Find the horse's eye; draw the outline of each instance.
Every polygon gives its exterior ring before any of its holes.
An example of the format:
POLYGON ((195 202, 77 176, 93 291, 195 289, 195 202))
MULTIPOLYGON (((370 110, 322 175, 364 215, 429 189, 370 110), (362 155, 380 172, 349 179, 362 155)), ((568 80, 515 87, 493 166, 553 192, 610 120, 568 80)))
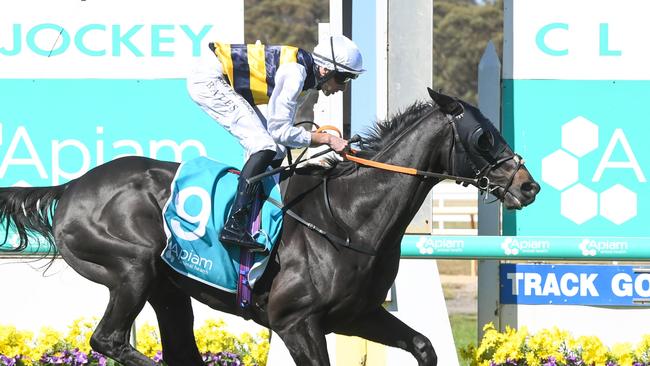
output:
POLYGON ((477 148, 482 151, 490 151, 492 147, 494 142, 494 138, 490 131, 484 131, 480 130, 478 137, 476 141, 477 148))

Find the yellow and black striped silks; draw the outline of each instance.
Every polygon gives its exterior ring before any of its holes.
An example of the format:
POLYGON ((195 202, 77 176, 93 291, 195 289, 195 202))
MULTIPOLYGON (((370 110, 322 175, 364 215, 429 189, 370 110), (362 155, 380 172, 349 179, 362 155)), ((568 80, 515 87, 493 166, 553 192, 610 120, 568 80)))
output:
POLYGON ((222 64, 230 85, 252 105, 267 104, 270 96, 275 86, 275 75, 279 66, 286 63, 299 63, 305 67, 307 74, 303 90, 307 90, 315 87, 316 81, 314 74, 314 63, 310 53, 299 48, 289 46, 254 44, 226 44, 215 42, 210 44, 210 48, 217 56, 222 64))

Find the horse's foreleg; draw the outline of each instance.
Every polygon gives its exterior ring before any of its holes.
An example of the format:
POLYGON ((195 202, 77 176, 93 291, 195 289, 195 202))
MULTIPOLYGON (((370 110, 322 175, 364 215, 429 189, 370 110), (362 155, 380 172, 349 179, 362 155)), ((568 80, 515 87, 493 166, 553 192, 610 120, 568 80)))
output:
POLYGON ((437 356, 431 343, 428 338, 409 327, 382 307, 378 307, 377 309, 353 320, 341 329, 337 329, 336 333, 347 335, 360 337, 386 345, 403 349, 411 353, 417 360, 419 366, 433 366, 437 365, 437 356))
POLYGON ((149 300, 156 313, 160 331, 163 350, 163 359, 166 364, 170 366, 203 366, 204 363, 196 345, 193 329, 194 320, 190 297, 183 293, 174 286, 164 276, 160 276, 160 281, 155 287, 149 300))
POLYGON ((296 365, 301 366, 328 366, 330 365, 325 336, 322 328, 316 318, 312 316, 304 319, 298 319, 285 326, 279 327, 273 327, 273 329, 282 339, 290 353, 296 365))

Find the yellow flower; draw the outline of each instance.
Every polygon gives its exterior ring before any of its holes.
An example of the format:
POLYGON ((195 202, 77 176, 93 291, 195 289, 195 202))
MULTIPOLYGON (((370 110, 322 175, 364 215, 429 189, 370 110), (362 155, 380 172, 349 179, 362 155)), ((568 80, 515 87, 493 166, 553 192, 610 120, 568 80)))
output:
POLYGON ((147 323, 145 323, 138 327, 136 333, 136 349, 151 359, 157 354, 157 352, 162 350, 161 340, 159 335, 158 328, 154 326, 147 323))
POLYGON ((618 343, 613 345, 611 349, 612 356, 616 359, 619 366, 632 366, 634 359, 634 351, 632 345, 629 343, 618 343))
POLYGON ((600 339, 594 336, 582 336, 577 339, 578 343, 582 345, 582 357, 583 361, 587 364, 591 364, 602 365, 606 364, 608 357, 608 348, 604 346, 600 339))
POLYGON ((64 339, 71 349, 78 348, 81 352, 87 353, 91 351, 90 343, 90 339, 98 321, 96 317, 90 319, 80 318, 75 320, 68 328, 68 332, 64 339))
POLYGON ((35 342, 35 347, 30 351, 29 356, 31 359, 36 360, 40 359, 41 356, 46 353, 51 353, 65 349, 66 345, 64 341, 61 333, 54 329, 49 327, 42 327, 40 330, 35 342))
POLYGON ((27 355, 30 353, 33 334, 32 332, 24 331, 19 331, 13 326, 4 326, 0 325, 0 353, 8 357, 13 357, 19 355, 27 355))
POLYGON ((508 326, 506 326, 503 339, 500 345, 494 353, 493 360, 498 363, 504 363, 510 360, 518 360, 524 357, 523 350, 526 343, 526 339, 528 335, 527 327, 523 327, 518 331, 508 326))
POLYGON ((229 351, 240 355, 245 365, 256 363, 261 366, 265 366, 269 347, 269 336, 267 331, 263 331, 254 336, 247 333, 243 333, 238 337, 227 331, 223 320, 207 320, 203 326, 195 330, 195 336, 199 350, 201 353, 210 352, 229 351))
POLYGON ((268 352, 270 348, 269 339, 269 332, 265 330, 261 330, 256 336, 253 336, 248 333, 244 333, 240 335, 239 340, 246 349, 246 351, 242 359, 243 363, 246 365, 256 364, 261 365, 265 365, 267 361, 268 352))
POLYGON ((490 322, 483 327, 484 335, 482 340, 476 352, 477 361, 490 361, 498 348, 503 342, 504 335, 499 332, 495 329, 493 324, 490 322))
MULTIPOLYGON (((0 354, 10 357, 21 355, 29 358, 24 360, 24 365, 31 366, 40 359, 43 354, 47 353, 61 356, 64 350, 70 350, 77 348, 86 353, 90 352, 89 339, 98 321, 94 320, 76 319, 65 336, 52 328, 43 327, 36 338, 31 332, 17 330, 14 326, 0 326, 0 354)), ((265 366, 270 345, 268 331, 262 331, 255 335, 244 333, 238 337, 226 331, 224 320, 210 320, 194 332, 201 352, 214 352, 227 351, 238 354, 246 365, 256 364, 260 366, 265 366)), ((138 327, 136 335, 136 346, 139 351, 149 357, 155 356, 157 352, 161 350, 160 337, 157 327, 145 323, 138 327)))
POLYGON ((564 355, 561 350, 565 340, 571 339, 571 336, 566 332, 561 331, 556 327, 549 329, 543 329, 529 338, 528 343, 529 352, 526 357, 530 365, 532 360, 547 360, 551 357, 555 358, 557 362, 561 363, 565 362, 564 355))
POLYGON ((634 354, 638 359, 639 361, 646 362, 650 361, 650 335, 644 335, 638 345, 634 352, 634 354))
POLYGON ((200 353, 211 352, 215 353, 217 352, 226 350, 232 352, 236 352, 237 338, 225 329, 225 322, 220 319, 218 320, 207 320, 203 326, 195 330, 195 336, 200 353))
POLYGON ((630 343, 621 343, 613 345, 610 349, 604 345, 600 339, 594 336, 583 336, 574 339, 569 332, 561 330, 556 327, 541 330, 535 334, 529 334, 525 326, 518 330, 507 327, 504 332, 498 332, 491 323, 484 327, 485 335, 477 348, 470 346, 460 350, 460 354, 463 359, 469 361, 470 366, 489 366, 493 364, 503 364, 510 360, 516 360, 519 364, 532 365, 540 365, 552 357, 557 364, 566 364, 565 353, 579 356, 585 365, 606 365, 609 360, 613 361, 620 366, 633 366, 635 361, 647 362, 650 355, 650 336, 645 334, 635 350, 630 343))

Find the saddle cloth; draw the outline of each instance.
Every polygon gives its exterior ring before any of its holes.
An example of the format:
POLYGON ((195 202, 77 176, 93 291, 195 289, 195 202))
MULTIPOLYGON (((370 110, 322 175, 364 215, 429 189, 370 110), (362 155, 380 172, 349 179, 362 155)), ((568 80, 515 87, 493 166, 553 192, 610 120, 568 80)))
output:
MULTIPOLYGON (((164 227, 167 238, 167 245, 161 255, 164 262, 177 272, 213 287, 236 294, 240 259, 240 249, 237 245, 222 244, 218 238, 228 214, 236 192, 238 176, 228 171, 234 168, 205 157, 200 157, 181 163, 171 186, 171 194, 163 210, 164 227)), ((266 200, 262 205, 260 231, 255 237, 258 242, 264 244, 270 252, 281 233, 282 222, 282 210, 266 200)), ((254 262, 248 275, 251 288, 263 272, 267 264, 268 256, 261 254, 254 254, 254 262)), ((281 202, 280 190, 277 181, 277 177, 267 177, 262 181, 265 195, 281 202)))

